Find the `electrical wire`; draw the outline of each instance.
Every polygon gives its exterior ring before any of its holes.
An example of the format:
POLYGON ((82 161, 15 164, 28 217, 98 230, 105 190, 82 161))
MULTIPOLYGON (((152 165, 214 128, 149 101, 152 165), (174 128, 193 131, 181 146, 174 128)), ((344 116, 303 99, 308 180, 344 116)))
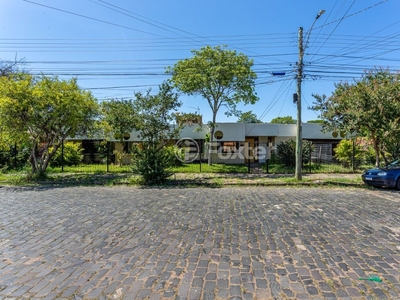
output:
MULTIPOLYGON (((357 0, 353 0, 353 2, 352 3, 343 16, 339 21, 331 32, 321 46, 320 46, 316 52, 317 54, 321 49, 326 43, 343 20, 346 16, 349 11, 353 6, 357 0)), ((312 56, 311 60, 313 58, 312 56)))
POLYGON ((126 29, 134 31, 151 35, 161 37, 163 36, 156 34, 140 30, 130 27, 103 20, 91 17, 76 13, 68 11, 54 7, 38 3, 33 1, 27 0, 22 0, 25 2, 44 7, 50 9, 58 11, 76 16, 94 21, 99 22, 110 25, 126 29))

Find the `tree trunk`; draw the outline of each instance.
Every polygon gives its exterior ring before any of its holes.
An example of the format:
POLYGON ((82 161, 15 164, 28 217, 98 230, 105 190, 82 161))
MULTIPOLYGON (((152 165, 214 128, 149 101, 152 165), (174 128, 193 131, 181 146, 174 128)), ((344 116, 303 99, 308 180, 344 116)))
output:
POLYGON ((36 151, 36 144, 34 145, 29 158, 29 161, 31 165, 32 171, 32 173, 36 173, 38 171, 37 168, 36 151))
POLYGON ((213 124, 210 129, 210 137, 208 153, 208 165, 211 166, 212 164, 212 154, 213 152, 212 147, 214 139, 214 134, 215 128, 213 124))
POLYGON ((386 156, 384 151, 382 151, 380 152, 383 158, 385 165, 388 165, 389 163, 389 162, 386 156))
POLYGON ((217 111, 214 107, 213 112, 213 117, 211 126, 210 131, 210 143, 209 150, 208 165, 211 166, 212 164, 212 158, 213 148, 212 150, 214 138, 215 125, 216 119, 217 111))
POLYGON ((380 159, 378 143, 377 139, 374 137, 372 138, 373 144, 373 146, 375 154, 375 167, 379 167, 380 163, 380 159))
POLYGON ((61 144, 55 145, 53 147, 53 149, 49 154, 48 149, 49 148, 41 149, 42 155, 41 153, 40 157, 38 161, 37 152, 37 144, 35 144, 32 150, 29 158, 29 162, 31 163, 32 170, 32 174, 44 174, 49 164, 51 159, 59 148, 61 144))

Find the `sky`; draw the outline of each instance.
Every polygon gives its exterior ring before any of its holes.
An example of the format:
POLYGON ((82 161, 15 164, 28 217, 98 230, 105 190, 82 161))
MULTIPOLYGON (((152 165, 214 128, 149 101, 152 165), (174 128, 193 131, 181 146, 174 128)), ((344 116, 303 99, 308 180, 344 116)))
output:
MULTIPOLYGON (((400 0, 242 0, 172 0, 113 0, 0 0, 0 61, 24 60, 26 70, 34 74, 42 74, 66 79, 77 77, 79 86, 83 89, 90 90, 99 101, 108 101, 112 99, 134 99, 134 92, 158 92, 158 86, 170 77, 165 72, 165 68, 193 56, 192 50, 197 50, 207 45, 214 46, 224 45, 228 49, 245 54, 254 61, 253 69, 258 76, 254 86, 260 101, 253 105, 239 105, 238 109, 244 112, 251 111, 263 122, 268 122, 277 117, 291 116, 296 119, 296 106, 293 102, 293 95, 296 91, 296 78, 298 55, 299 28, 303 27, 304 63, 304 77, 302 81, 302 122, 318 119, 318 112, 309 109, 313 102, 313 94, 331 95, 335 89, 335 84, 343 81, 354 82, 361 79, 365 71, 382 68, 395 72, 400 69, 400 0), (325 10, 324 14, 316 18, 320 10, 325 10)), ((182 103, 181 112, 202 114, 204 122, 210 121, 213 116, 206 100, 198 96, 188 96, 183 94, 179 96, 182 103)), ((221 107, 217 117, 217 122, 236 122, 237 118, 225 116, 226 107, 221 107)))

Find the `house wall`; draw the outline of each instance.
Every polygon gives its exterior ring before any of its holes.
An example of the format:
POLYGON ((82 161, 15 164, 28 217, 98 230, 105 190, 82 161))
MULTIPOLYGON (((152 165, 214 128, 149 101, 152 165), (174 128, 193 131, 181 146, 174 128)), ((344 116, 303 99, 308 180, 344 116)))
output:
POLYGON ((302 135, 303 139, 320 139, 337 140, 339 141, 343 139, 339 136, 336 138, 333 137, 332 132, 323 132, 322 129, 322 125, 318 124, 308 123, 303 123, 302 131, 302 135))
MULTIPOLYGON (((123 165, 127 165, 131 164, 132 156, 130 153, 130 148, 128 152, 125 152, 124 150, 125 142, 121 143, 122 142, 115 142, 114 145, 114 154, 113 152, 115 159, 115 164, 119 164, 120 163, 116 154, 116 152, 123 153, 124 153, 124 156, 122 158, 122 163, 123 165)), ((132 142, 127 142, 130 146, 132 142)))
MULTIPOLYGON (((256 124, 234 123, 218 123, 214 131, 221 131, 224 135, 219 139, 213 139, 217 142, 239 142, 239 147, 242 146, 237 154, 239 155, 232 154, 230 159, 225 159, 230 155, 222 153, 212 153, 214 162, 239 164, 247 162, 243 158, 248 151, 245 141, 254 138, 258 139, 259 145, 263 144, 268 147, 268 151, 275 150, 277 144, 291 139, 296 140, 297 128, 296 124, 276 124, 264 123, 256 124)), ((334 142, 343 139, 339 136, 335 138, 332 136, 332 132, 322 132, 322 125, 313 123, 303 123, 302 134, 303 139, 316 140, 324 140, 334 142)), ((182 128, 178 139, 190 138, 199 141, 205 141, 209 129, 208 125, 187 125, 182 128)), ((125 141, 130 143, 141 141, 138 132, 133 131, 125 141)), ((123 151, 123 144, 112 138, 108 140, 115 143, 115 150, 119 151, 123 151)), ((131 155, 126 155, 123 159, 124 164, 131 164, 131 155)), ((205 148, 203 158, 207 160, 208 152, 205 148)), ((75 138, 70 140, 88 140, 83 137, 81 139, 75 138)))
POLYGON ((223 133, 223 137, 220 139, 214 139, 214 141, 244 141, 245 137, 245 124, 243 123, 218 123, 216 127, 214 132, 220 131, 223 133))
MULTIPOLYGON (((284 140, 295 139, 297 132, 297 128, 296 124, 280 124, 262 123, 258 124, 232 123, 217 123, 214 131, 222 131, 223 137, 217 141, 245 141, 246 137, 258 137, 260 142, 262 137, 263 142, 268 142, 267 137, 276 137, 278 141, 282 138, 284 140)), ((303 139, 327 139, 340 141, 342 138, 339 136, 335 138, 332 136, 332 132, 322 132, 322 127, 320 124, 312 123, 302 123, 302 135, 303 139)), ((209 130, 208 125, 205 124, 201 125, 187 125, 182 128, 179 138, 188 138, 204 140, 209 130)), ((137 142, 141 141, 137 132, 134 131, 130 133, 130 137, 125 141, 137 142)), ((112 139, 109 141, 118 141, 112 139)))
POLYGON ((205 139, 206 136, 209 131, 207 126, 203 125, 204 126, 194 125, 189 125, 191 126, 187 126, 183 127, 181 132, 179 138, 184 138, 201 139, 201 140, 205 139))
POLYGON ((262 123, 258 124, 244 124, 246 129, 246 136, 282 136, 286 137, 291 136, 296 136, 296 125, 294 124, 277 124, 265 123, 262 123))

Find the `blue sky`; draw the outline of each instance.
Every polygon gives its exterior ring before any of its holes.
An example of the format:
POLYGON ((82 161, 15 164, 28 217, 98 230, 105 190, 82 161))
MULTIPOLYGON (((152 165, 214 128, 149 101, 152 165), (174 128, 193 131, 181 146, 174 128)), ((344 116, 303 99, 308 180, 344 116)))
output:
MULTIPOLYGON (((400 70, 400 1, 396 0, 254 0, 247 1, 229 0, 176 0, 172 1, 160 0, 121 0, 117 1, 105 0, 1 0, 0 19, 0 60, 11 60, 24 58, 27 63, 26 68, 36 74, 57 75, 61 78, 77 77, 80 87, 91 90, 101 102, 113 98, 133 98, 134 92, 151 90, 157 93, 158 85, 168 78, 164 68, 192 55, 191 50, 207 45, 225 45, 229 48, 245 54, 254 60, 254 70, 257 74, 256 90, 260 100, 254 105, 240 106, 241 111, 252 111, 265 123, 276 117, 291 116, 296 119, 296 107, 291 100, 296 88, 295 74, 298 57, 298 31, 300 26, 304 28, 305 57, 305 76, 302 87, 302 121, 318 119, 317 113, 306 108, 313 103, 312 93, 330 95, 334 90, 334 83, 345 80, 352 82, 360 78, 364 71, 379 67, 389 68, 392 72, 400 70), (326 11, 317 21, 315 17, 322 8, 326 11), (276 72, 285 72, 285 76, 272 76, 276 72)), ((182 112, 198 112, 203 115, 203 121, 211 120, 211 111, 205 99, 181 95, 182 112)), ((216 118, 221 122, 236 122, 236 117, 226 118, 223 107, 216 118)))

